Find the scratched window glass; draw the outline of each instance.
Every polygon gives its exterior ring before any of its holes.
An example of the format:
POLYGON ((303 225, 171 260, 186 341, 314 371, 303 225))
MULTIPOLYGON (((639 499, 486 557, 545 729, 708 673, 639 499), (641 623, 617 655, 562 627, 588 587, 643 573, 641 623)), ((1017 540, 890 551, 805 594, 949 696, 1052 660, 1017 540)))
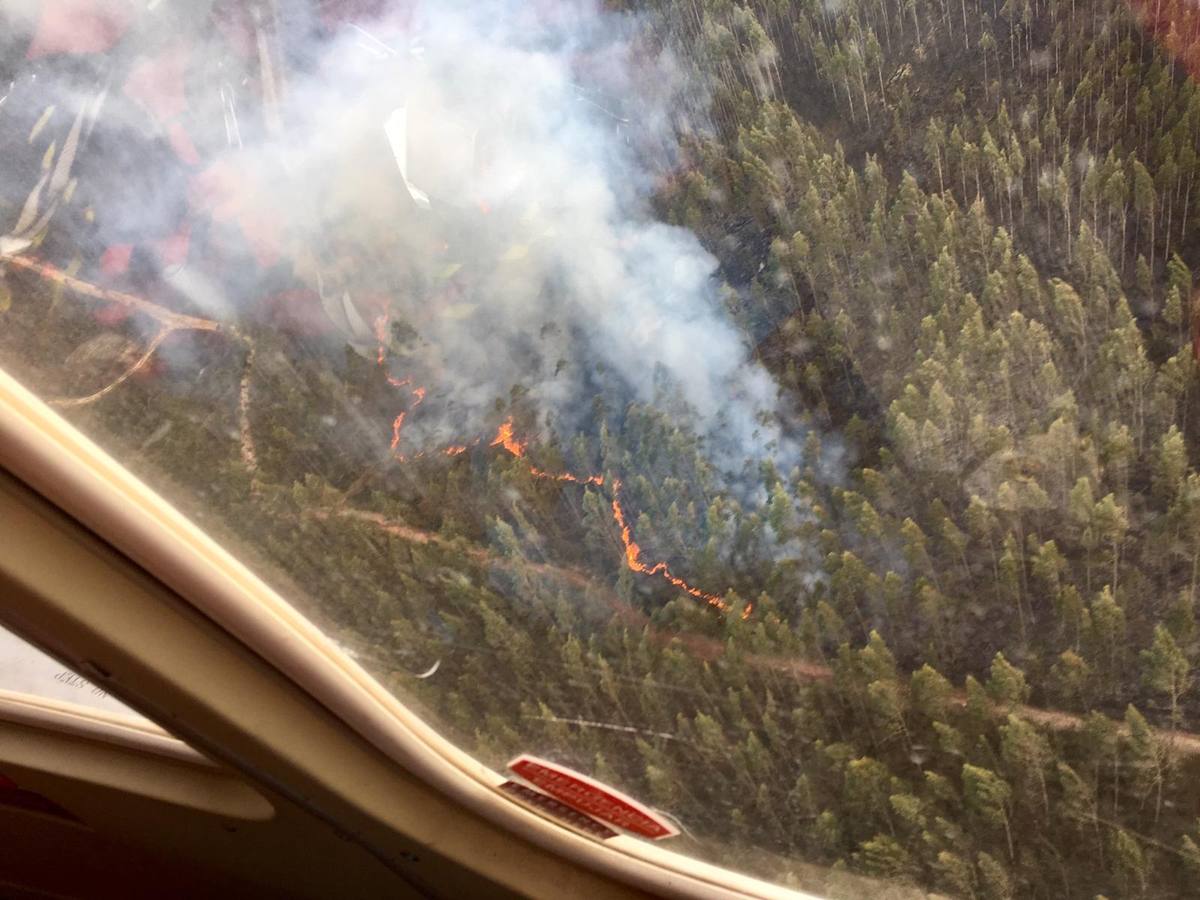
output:
POLYGON ((1182 0, 892 0, 783 3, 764 0, 323 0, 0 0, 0 364, 236 553, 440 732, 497 769, 526 752, 610 786, 678 826, 663 846, 829 896, 1189 897, 1200 869, 1196 587, 1200 568, 1200 308, 1195 299, 1200 12, 1182 0))

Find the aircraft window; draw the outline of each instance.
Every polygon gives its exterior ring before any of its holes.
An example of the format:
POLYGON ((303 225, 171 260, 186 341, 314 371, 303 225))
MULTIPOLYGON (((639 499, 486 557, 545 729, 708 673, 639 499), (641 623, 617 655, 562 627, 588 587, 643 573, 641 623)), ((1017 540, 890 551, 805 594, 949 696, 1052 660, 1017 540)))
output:
POLYGON ((955 896, 1187 896, 1200 869, 1195 676, 1200 529, 1197 259, 1198 13, 1182 0, 825 2, 291 0, 0 2, 0 364, 228 547, 440 732, 497 770, 526 753, 598 780, 679 827, 665 846, 821 893, 857 873, 955 896))
POLYGON ((0 628, 0 692, 43 699, 108 713, 116 713, 125 718, 146 723, 144 718, 99 687, 7 630, 0 628))

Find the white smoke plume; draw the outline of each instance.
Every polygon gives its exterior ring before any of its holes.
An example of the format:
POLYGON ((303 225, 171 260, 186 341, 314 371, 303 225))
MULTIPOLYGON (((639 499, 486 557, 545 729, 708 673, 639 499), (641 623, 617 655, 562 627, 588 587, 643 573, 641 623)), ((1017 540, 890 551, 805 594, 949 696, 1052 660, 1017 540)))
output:
MULTIPOLYGON (((567 429, 583 425, 596 393, 653 402, 668 383, 689 404, 697 432, 733 442, 734 455, 757 457, 778 434, 758 418, 776 407, 776 385, 750 358, 744 339, 720 305, 715 260, 689 231, 655 221, 649 205, 657 180, 672 169, 675 135, 704 124, 680 119, 684 84, 669 54, 646 39, 642 22, 586 1, 528 3, 523 0, 438 0, 346 23, 334 34, 317 36, 297 4, 281 2, 275 19, 253 32, 260 44, 243 66, 255 76, 268 106, 257 127, 237 78, 214 62, 212 80, 190 88, 207 98, 188 125, 240 179, 229 205, 252 206, 284 223, 280 240, 298 278, 321 291, 320 310, 341 336, 373 356, 375 322, 385 320, 391 374, 428 386, 429 397, 409 426, 409 440, 430 443, 494 427, 497 403, 519 385, 546 418, 567 429)), ((191 261, 165 278, 193 307, 215 316, 253 315, 261 287, 191 261)), ((165 0, 129 15, 158 17, 158 24, 140 29, 162 45, 178 3, 165 0)), ((33 22, 26 0, 0 0, 13 21, 33 22)), ((222 51, 211 37, 209 51, 218 60, 222 51)))

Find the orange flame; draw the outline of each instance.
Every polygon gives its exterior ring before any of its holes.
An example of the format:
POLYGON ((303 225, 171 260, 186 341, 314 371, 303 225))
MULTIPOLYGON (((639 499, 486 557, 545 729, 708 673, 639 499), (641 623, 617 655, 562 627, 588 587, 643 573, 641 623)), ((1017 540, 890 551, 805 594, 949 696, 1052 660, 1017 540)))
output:
POLYGON ((599 475, 583 476, 579 476, 569 473, 553 474, 531 466, 529 470, 534 477, 561 482, 569 482, 584 485, 589 485, 602 486, 604 482, 603 476, 599 475))
MULTIPOLYGON (((666 562, 662 561, 647 565, 641 561, 641 548, 634 540, 618 498, 621 482, 615 479, 612 484, 612 508, 614 520, 620 529, 627 567, 633 571, 650 576, 659 576, 678 589, 695 598, 702 600, 723 612, 728 611, 730 605, 718 595, 703 591, 671 573, 666 562)), ((517 458, 525 457, 526 444, 515 439, 513 422, 511 418, 501 424, 495 438, 489 446, 500 446, 517 458)), ((530 465, 529 472, 536 478, 587 485, 603 486, 603 475, 580 476, 569 472, 554 474, 530 465)), ((742 615, 745 620, 750 614, 753 606, 748 603, 742 615)))
POLYGON ((515 440, 513 422, 511 418, 501 424, 495 437, 489 446, 493 447, 500 446, 514 456, 519 458, 525 456, 525 443, 515 440))
POLYGON ((384 365, 386 351, 385 346, 387 342, 386 336, 386 332, 388 320, 386 315, 381 315, 374 320, 375 331, 375 335, 378 342, 376 361, 377 365, 382 366, 384 365))
MULTIPOLYGON (((664 560, 648 565, 641 560, 641 548, 633 539, 631 530, 619 500, 620 479, 612 481, 612 515, 619 529, 627 567, 632 571, 649 576, 658 576, 679 590, 712 606, 722 612, 729 611, 729 604, 718 595, 705 592, 673 574, 664 560)), ((502 448, 516 458, 525 458, 527 443, 516 439, 513 419, 511 417, 500 425, 494 438, 488 446, 502 448)), ((423 385, 411 389, 414 401, 407 411, 399 413, 393 421, 391 447, 394 457, 401 462, 406 462, 408 457, 397 452, 401 439, 401 431, 407 415, 424 401, 427 391, 423 385)), ((530 465, 529 472, 535 478, 601 487, 605 483, 602 475, 578 475, 568 472, 552 473, 530 465)), ((375 322, 380 344, 377 355, 377 363, 382 366, 385 358, 384 336, 387 318, 381 317, 375 322)), ((466 452, 468 447, 478 444, 477 440, 468 445, 458 444, 445 447, 442 452, 448 456, 457 456, 466 452)), ((410 387, 412 378, 397 379, 386 373, 387 382, 395 388, 410 387)), ((742 619, 748 619, 753 607, 748 602, 742 613, 742 619)), ((424 457, 424 451, 419 451, 414 458, 424 457)))
MULTIPOLYGON (((619 500, 620 480, 616 478, 612 484, 612 511, 614 520, 620 529, 620 534, 625 553, 626 564, 630 570, 649 576, 658 575, 681 591, 705 602, 723 612, 729 611, 729 604, 719 596, 701 590, 689 584, 671 573, 665 561, 659 561, 649 566, 641 561, 641 547, 632 539, 632 533, 619 500)), ((752 607, 748 604, 742 615, 743 620, 748 617, 752 607)))
MULTIPOLYGON (((515 438, 513 420, 510 418, 501 424, 495 438, 489 445, 493 447, 500 446, 515 457, 522 459, 525 455, 527 443, 519 441, 515 438)), ((531 465, 528 470, 533 477, 542 479, 586 485, 602 486, 604 482, 603 476, 599 475, 579 476, 569 472, 555 474, 531 465)))

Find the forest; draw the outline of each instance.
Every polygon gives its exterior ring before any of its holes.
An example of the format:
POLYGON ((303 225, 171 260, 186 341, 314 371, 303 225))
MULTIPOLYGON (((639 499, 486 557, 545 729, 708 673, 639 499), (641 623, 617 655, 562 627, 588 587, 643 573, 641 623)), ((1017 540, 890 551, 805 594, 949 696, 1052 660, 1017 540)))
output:
MULTIPOLYGON (((1200 14, 1182 0, 609 0, 604 15, 629 15, 642 44, 677 59, 687 87, 679 106, 702 125, 675 135, 677 150, 655 173, 651 208, 661 222, 688 229, 717 261, 718 300, 751 359, 773 376, 783 429, 798 452, 755 457, 734 479, 714 459, 713 443, 665 384, 653 402, 598 374, 586 418, 546 419, 534 390, 519 378, 487 397, 488 426, 421 446, 411 427, 454 399, 406 366, 431 316, 470 316, 472 262, 433 277, 353 269, 341 246, 372 240, 372 260, 412 251, 352 222, 317 251, 286 246, 273 257, 253 214, 231 200, 177 215, 158 230, 111 241, 86 228, 105 203, 129 203, 103 186, 89 193, 85 146, 75 189, 65 189, 72 121, 36 139, 46 97, 24 116, 0 100, 0 364, 238 554, 359 662, 458 745, 500 770, 516 754, 533 752, 605 780, 679 821, 673 849, 829 897, 1188 898, 1200 878, 1200 14), (258 304, 224 317, 167 288, 167 257, 209 260, 213 269, 253 270, 236 287, 258 304), (359 295, 383 296, 367 331, 329 337, 301 303, 322 267, 359 295), (63 194, 43 219, 26 201, 35 183, 63 194), (180 216, 196 216, 182 247, 170 240, 180 216)), ((30 67, 78 80, 88 48, 35 53, 0 40, 0 83, 20 83, 30 67)), ((249 43, 241 129, 271 128, 268 67, 249 43)), ((386 200, 370 183, 371 228, 391 220, 438 237, 465 226, 423 226, 406 195, 386 200)), ((195 168, 157 103, 160 152, 195 168)), ((199 4, 228 33, 233 3, 199 4)))

